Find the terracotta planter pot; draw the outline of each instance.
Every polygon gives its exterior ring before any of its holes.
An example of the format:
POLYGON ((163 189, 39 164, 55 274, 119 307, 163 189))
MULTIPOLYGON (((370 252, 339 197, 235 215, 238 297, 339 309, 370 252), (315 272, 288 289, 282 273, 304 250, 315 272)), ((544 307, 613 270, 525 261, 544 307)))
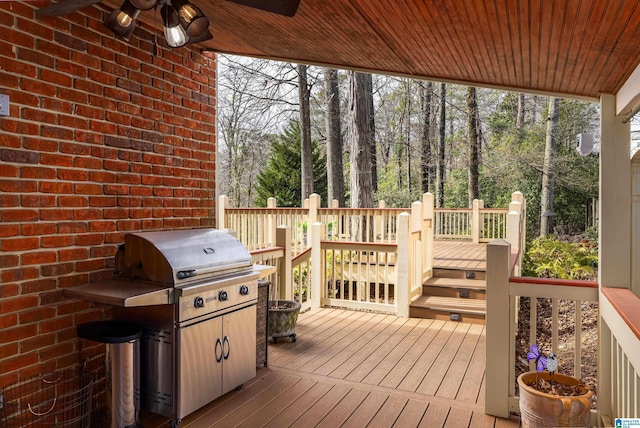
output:
POLYGON ((269 301, 268 318, 268 336, 271 336, 276 344, 279 337, 290 337, 293 343, 296 341, 295 325, 302 305, 298 301, 284 300, 280 300, 278 301, 269 301))
POLYGON ((559 374, 551 375, 547 372, 529 372, 521 374, 518 378, 518 384, 520 388, 520 394, 519 398, 521 417, 521 427, 589 427, 591 418, 590 412, 593 392, 587 385, 587 392, 582 395, 566 397, 544 393, 537 390, 532 387, 537 378, 547 380, 551 379, 558 384, 575 385, 580 382, 572 377, 559 374))

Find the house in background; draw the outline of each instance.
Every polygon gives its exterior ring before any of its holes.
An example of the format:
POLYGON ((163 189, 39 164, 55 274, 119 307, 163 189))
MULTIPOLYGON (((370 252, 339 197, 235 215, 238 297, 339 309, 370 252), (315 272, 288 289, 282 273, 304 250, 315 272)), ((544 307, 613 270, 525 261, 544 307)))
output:
POLYGON ((138 26, 128 42, 119 39, 102 23, 120 3, 108 0, 61 17, 38 16, 35 11, 49 1, 0 1, 0 94, 10 96, 9 113, 0 119, 0 387, 16 381, 21 376, 67 367, 79 363, 75 325, 111 316, 108 308, 64 297, 63 288, 111 277, 113 257, 126 232, 215 226, 216 174, 216 81, 215 52, 219 52, 375 72, 432 80, 589 100, 601 104, 600 251, 601 354, 599 404, 603 417, 640 416, 640 405, 617 407, 614 359, 618 359, 625 374, 624 389, 637 395, 640 319, 640 158, 630 155, 630 118, 640 107, 640 10, 636 2, 619 0, 499 2, 467 1, 421 1, 373 2, 366 0, 302 0, 293 18, 221 0, 201 0, 196 3, 210 20, 211 39, 174 49, 163 44, 160 24, 153 11, 139 13, 138 26), (625 325, 632 336, 614 337, 625 325))

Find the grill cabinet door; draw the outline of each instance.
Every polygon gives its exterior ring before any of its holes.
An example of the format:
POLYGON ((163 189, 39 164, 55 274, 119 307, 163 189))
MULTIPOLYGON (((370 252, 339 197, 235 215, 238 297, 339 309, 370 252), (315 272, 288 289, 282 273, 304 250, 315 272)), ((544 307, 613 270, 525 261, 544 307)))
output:
POLYGON ((256 304, 231 313, 224 316, 223 334, 224 352, 225 357, 229 357, 223 360, 224 369, 223 378, 223 394, 230 391, 256 376, 256 304))
POLYGON ((222 336, 222 317, 216 317, 185 328, 178 329, 178 342, 180 349, 178 356, 178 376, 179 400, 176 418, 180 419, 212 401, 222 394, 222 360, 221 356, 222 350, 221 343, 215 346, 222 336), (220 357, 221 361, 217 362, 216 357, 220 357))

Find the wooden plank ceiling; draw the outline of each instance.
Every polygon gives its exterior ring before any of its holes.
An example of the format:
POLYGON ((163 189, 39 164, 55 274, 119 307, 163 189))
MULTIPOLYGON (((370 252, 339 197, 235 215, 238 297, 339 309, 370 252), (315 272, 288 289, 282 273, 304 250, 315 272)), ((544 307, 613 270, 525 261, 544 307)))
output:
POLYGON ((289 18, 221 0, 193 0, 210 19, 214 38, 201 44, 203 48, 220 52, 363 70, 475 85, 554 94, 577 98, 596 99, 602 93, 616 93, 640 61, 640 2, 633 0, 401 0, 382 1, 362 0, 302 0, 296 16, 289 18))

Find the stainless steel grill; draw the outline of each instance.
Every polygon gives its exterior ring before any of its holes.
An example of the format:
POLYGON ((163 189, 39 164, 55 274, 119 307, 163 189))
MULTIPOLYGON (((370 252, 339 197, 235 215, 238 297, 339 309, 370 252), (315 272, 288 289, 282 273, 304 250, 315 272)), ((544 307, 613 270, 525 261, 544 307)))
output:
POLYGON ((171 418, 175 426, 182 418, 255 376, 256 320, 257 285, 259 274, 253 267, 251 256, 244 246, 230 234, 215 228, 126 234, 124 243, 116 254, 114 279, 103 283, 83 285, 69 289, 68 293, 76 297, 114 305, 114 318, 133 321, 143 326, 144 330, 141 346, 141 398, 142 408, 171 418))

